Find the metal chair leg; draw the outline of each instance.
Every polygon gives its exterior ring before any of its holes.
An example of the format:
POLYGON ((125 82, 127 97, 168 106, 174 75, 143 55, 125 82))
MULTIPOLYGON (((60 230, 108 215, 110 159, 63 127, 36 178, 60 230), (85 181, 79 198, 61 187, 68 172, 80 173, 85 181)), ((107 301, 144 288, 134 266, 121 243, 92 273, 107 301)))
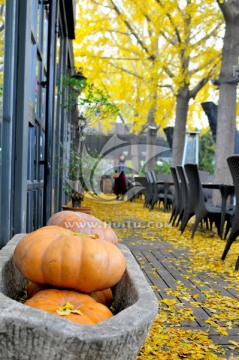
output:
POLYGON ((228 239, 224 250, 222 255, 221 260, 224 260, 225 259, 230 248, 232 244, 235 239, 236 238, 232 238, 228 237, 230 238, 228 239))

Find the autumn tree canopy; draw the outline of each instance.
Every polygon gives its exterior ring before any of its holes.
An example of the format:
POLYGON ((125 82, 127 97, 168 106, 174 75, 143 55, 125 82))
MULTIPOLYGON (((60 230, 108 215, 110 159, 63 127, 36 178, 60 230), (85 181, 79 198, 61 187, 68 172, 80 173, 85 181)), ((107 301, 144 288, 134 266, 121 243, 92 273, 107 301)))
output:
POLYGON ((180 1, 152 0, 143 1, 113 0, 80 0, 77 5, 77 19, 76 40, 74 46, 76 65, 82 67, 85 74, 90 82, 94 82, 107 92, 114 103, 119 106, 121 119, 136 134, 149 124, 155 124, 161 131, 168 125, 175 125, 175 130, 177 137, 173 144, 173 162, 180 163, 182 159, 186 126, 191 127, 200 127, 198 113, 201 109, 200 102, 208 99, 209 89, 208 79, 217 76, 220 59, 220 48, 217 44, 223 22, 222 15, 214 0, 207 0, 202 3, 195 0, 180 1))

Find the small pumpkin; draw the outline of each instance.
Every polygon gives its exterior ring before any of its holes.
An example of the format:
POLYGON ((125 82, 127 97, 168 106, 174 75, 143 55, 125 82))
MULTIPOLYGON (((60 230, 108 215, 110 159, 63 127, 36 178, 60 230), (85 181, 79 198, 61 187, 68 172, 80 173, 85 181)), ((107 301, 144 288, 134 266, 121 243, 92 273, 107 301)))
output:
POLYGON ((88 294, 90 296, 96 301, 102 304, 106 305, 110 305, 112 303, 113 299, 113 294, 111 289, 109 288, 104 290, 92 292, 88 294))
POLYGON ((80 233, 87 234, 92 234, 90 235, 97 234, 101 238, 111 242, 116 245, 118 244, 118 238, 116 234, 112 228, 106 223, 100 220, 92 215, 79 212, 69 211, 61 211, 52 215, 49 219, 47 225, 54 225, 61 226, 70 230, 80 233))
POLYGON ((26 279, 39 284, 48 284, 60 288, 74 289, 80 291, 88 293, 94 291, 102 290, 113 287, 121 278, 126 268, 126 261, 124 256, 120 249, 108 241, 99 238, 93 239, 86 235, 78 236, 80 235, 59 226, 46 226, 26 235, 17 245, 14 252, 13 257, 16 266, 26 279))
MULTIPOLYGON (((100 303, 105 305, 109 305, 112 303, 113 299, 113 294, 111 289, 110 288, 108 289, 98 291, 94 291, 90 293, 86 294, 90 296, 91 296, 94 300, 100 303)), ((26 295, 27 299, 29 299, 34 296, 38 292, 49 288, 49 285, 41 284, 37 284, 29 281, 24 288, 25 292, 26 290, 26 295)))
POLYGON ((37 284, 30 281, 26 284, 26 285, 24 289, 27 293, 27 297, 28 299, 35 295, 38 292, 42 290, 46 289, 47 286, 43 284, 37 284))
POLYGON ((30 306, 37 309, 45 311, 64 318, 79 324, 90 325, 107 320, 113 316, 112 312, 104 305, 97 302, 91 297, 88 295, 79 293, 74 291, 54 289, 46 289, 38 292, 30 299, 25 302, 25 305, 30 306))

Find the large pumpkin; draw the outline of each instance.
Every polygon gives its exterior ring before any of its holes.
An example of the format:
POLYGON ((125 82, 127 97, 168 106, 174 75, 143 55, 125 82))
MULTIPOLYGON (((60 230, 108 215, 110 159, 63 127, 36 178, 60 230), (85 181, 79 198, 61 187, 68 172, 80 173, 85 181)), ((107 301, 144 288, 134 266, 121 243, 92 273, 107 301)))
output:
POLYGON ((16 247, 13 256, 15 264, 25 278, 35 283, 42 284, 49 284, 55 287, 73 289, 87 293, 112 287, 121 279, 126 267, 126 261, 124 256, 120 249, 108 241, 99 238, 93 239, 86 235, 79 236, 71 231, 58 226, 45 226, 29 234, 22 238, 16 247))
POLYGON ((71 230, 77 232, 85 234, 98 234, 101 238, 111 242, 116 245, 118 244, 118 238, 116 234, 112 228, 106 223, 100 220, 92 215, 79 212, 69 211, 61 211, 52 215, 48 221, 47 225, 57 225, 71 230))
POLYGON ((105 321, 113 316, 112 312, 104 305, 97 302, 94 299, 87 295, 78 293, 74 291, 54 289, 46 289, 48 290, 43 290, 37 293, 30 299, 25 302, 25 305, 31 306, 40 310, 46 311, 56 315, 61 316, 71 321, 82 324, 87 325, 95 324, 99 322, 105 321))

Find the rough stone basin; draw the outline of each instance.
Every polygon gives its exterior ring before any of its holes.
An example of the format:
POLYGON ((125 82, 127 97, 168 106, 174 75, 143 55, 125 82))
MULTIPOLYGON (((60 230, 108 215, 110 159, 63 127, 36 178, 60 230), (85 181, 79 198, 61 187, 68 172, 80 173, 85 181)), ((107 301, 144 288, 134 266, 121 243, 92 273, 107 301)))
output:
POLYGON ((123 245, 119 245, 127 260, 127 269, 119 283, 115 286, 113 290, 117 314, 112 318, 104 322, 90 326, 79 325, 57 316, 28 307, 14 300, 18 291, 22 289, 26 281, 13 264, 12 256, 15 246, 25 234, 17 234, 0 252, 0 360, 81 360, 131 360, 135 359, 141 348, 158 311, 158 304, 157 299, 129 249, 123 245))

